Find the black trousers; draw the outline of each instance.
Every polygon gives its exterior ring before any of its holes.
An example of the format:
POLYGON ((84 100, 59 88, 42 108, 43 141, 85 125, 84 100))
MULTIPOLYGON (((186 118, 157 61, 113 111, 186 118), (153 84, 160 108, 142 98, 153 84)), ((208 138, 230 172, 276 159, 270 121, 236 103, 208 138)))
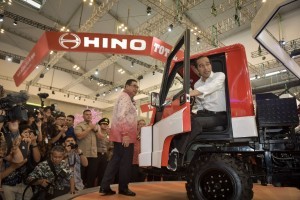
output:
POLYGON ((86 188, 90 188, 95 186, 95 182, 97 175, 96 177, 97 171, 97 164, 98 162, 97 157, 87 157, 88 162, 88 166, 86 167, 81 166, 81 176, 84 184, 86 188))
POLYGON ((114 143, 113 155, 106 168, 103 179, 102 178, 101 187, 104 189, 108 189, 113 182, 115 178, 116 173, 119 172, 119 191, 128 189, 128 185, 130 181, 131 175, 131 169, 132 165, 134 148, 134 144, 132 143, 128 146, 130 147, 125 147, 121 144, 123 143, 115 142, 114 143))
POLYGON ((99 153, 98 151, 98 155, 97 172, 98 181, 97 185, 99 186, 100 185, 104 175, 108 162, 108 157, 107 153, 99 153))
POLYGON ((174 142, 175 142, 175 146, 179 151, 180 153, 184 153, 185 150, 187 146, 198 134, 202 133, 204 129, 214 128, 215 127, 219 126, 223 126, 227 124, 227 116, 226 112, 211 113, 207 112, 199 112, 196 114, 191 116, 191 132, 189 133, 182 134, 178 136, 176 136, 174 142))

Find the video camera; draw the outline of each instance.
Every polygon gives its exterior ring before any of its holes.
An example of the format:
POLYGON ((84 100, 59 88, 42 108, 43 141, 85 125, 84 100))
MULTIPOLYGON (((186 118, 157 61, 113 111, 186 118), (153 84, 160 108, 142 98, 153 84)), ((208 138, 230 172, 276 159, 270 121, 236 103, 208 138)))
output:
POLYGON ((78 148, 78 144, 71 143, 68 145, 72 148, 70 149, 77 149, 78 148))
POLYGON ((0 115, 0 122, 14 121, 16 120, 23 121, 27 121, 28 119, 27 114, 27 110, 20 104, 24 104, 27 101, 29 97, 26 91, 22 90, 18 93, 8 93, 6 97, 2 97, 4 96, 4 91, 3 86, 0 85, 0 109, 1 109, 5 111, 5 115, 1 115, 1 112, 0 115))

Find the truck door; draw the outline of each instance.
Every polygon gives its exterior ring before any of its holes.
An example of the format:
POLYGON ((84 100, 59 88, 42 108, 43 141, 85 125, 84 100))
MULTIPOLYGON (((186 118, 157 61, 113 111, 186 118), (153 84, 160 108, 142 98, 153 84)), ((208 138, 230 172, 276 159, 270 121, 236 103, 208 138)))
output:
POLYGON ((152 129, 152 166, 159 167, 167 165, 169 152, 170 143, 173 137, 177 134, 188 132, 191 130, 190 101, 189 91, 190 85, 190 31, 186 30, 184 34, 181 36, 167 60, 163 76, 163 79, 160 91, 158 96, 159 98, 157 102, 155 117, 152 129), (182 47, 184 50, 184 61, 173 62, 175 55, 182 47), (180 74, 184 74, 181 78, 180 74))

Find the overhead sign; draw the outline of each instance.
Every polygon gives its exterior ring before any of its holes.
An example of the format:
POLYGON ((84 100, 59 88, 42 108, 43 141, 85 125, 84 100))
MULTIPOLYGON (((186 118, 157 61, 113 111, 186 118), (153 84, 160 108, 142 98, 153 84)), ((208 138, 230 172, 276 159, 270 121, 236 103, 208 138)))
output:
MULTIPOLYGON (((43 59, 47 56, 50 51, 84 52, 116 54, 131 55, 139 55, 150 56, 163 62, 165 62, 172 49, 172 46, 154 37, 147 36, 125 35, 110 34, 88 33, 52 32, 45 32, 18 69, 14 76, 16 86, 20 85, 43 59)), ((183 52, 179 50, 174 59, 175 60, 183 58, 183 52)))

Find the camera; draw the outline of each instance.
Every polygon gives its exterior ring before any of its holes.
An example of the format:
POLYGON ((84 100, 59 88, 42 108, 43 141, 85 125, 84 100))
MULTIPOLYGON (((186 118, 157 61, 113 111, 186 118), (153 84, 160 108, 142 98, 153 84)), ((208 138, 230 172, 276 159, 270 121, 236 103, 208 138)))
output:
POLYGON ((27 158, 28 154, 28 149, 29 151, 28 147, 28 143, 24 142, 26 141, 21 141, 20 146, 19 147, 24 159, 27 158))
POLYGON ((45 99, 50 96, 49 95, 48 93, 38 93, 37 95, 42 99, 45 99))
POLYGON ((62 178, 66 178, 67 176, 67 171, 64 169, 62 169, 58 175, 58 176, 62 178))
POLYGON ((77 149, 78 148, 78 144, 71 143, 68 145, 72 148, 70 149, 77 149))
POLYGON ((0 109, 5 110, 5 115, 0 115, 0 122, 14 121, 16 120, 23 121, 27 121, 28 119, 27 114, 27 110, 21 105, 18 104, 24 104, 28 99, 29 98, 26 91, 22 90, 18 93, 10 93, 5 97, 3 97, 3 88, 0 84, 0 91, 2 99, 1 97, 0 100, 0 109))

